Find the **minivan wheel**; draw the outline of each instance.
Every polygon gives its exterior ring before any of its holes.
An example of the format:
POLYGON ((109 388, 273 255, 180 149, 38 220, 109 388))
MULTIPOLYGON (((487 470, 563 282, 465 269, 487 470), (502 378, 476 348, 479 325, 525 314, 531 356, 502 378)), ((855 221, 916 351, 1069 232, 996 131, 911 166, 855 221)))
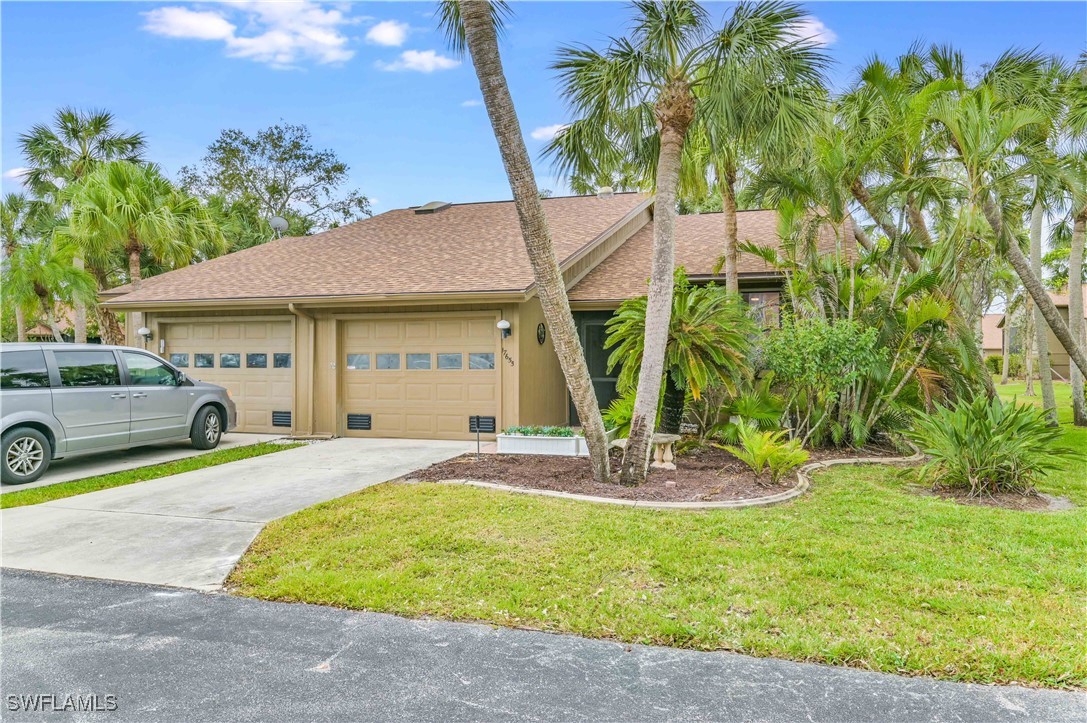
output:
POLYGON ((206 406, 199 410, 193 421, 190 437, 194 447, 201 450, 212 449, 218 446, 222 436, 223 430, 222 414, 213 406, 206 406))
POLYGON ((23 484, 33 482, 40 478, 48 468, 52 457, 52 450, 48 438, 38 430, 30 427, 23 427, 10 430, 4 434, 0 443, 0 455, 2 455, 2 466, 0 466, 0 478, 4 484, 23 484))

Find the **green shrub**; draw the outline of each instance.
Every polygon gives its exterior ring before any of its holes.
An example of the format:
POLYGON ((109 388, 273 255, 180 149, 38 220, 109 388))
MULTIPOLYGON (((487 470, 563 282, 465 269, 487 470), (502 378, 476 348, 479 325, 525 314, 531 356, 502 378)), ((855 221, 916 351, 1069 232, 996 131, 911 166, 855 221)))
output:
POLYGON ((990 355, 985 358, 985 364, 990 374, 1002 374, 1003 357, 996 355, 990 355))
POLYGON ((730 452, 752 470, 755 482, 759 482, 762 474, 768 470, 771 481, 775 484, 788 473, 806 462, 810 455, 802 447, 798 439, 785 440, 786 431, 761 431, 753 425, 742 424, 736 429, 741 445, 715 445, 730 452))
POLYGON ((510 435, 531 436, 562 437, 574 437, 575 433, 573 429, 567 426, 512 426, 504 429, 504 434, 510 435))
POLYGON ((1001 492, 1031 493, 1038 478, 1059 467, 1058 462, 1062 457, 1081 456, 1082 452, 1059 445, 1063 430, 1048 425, 1044 411, 1031 406, 1002 403, 999 399, 989 400, 983 395, 971 401, 961 400, 952 407, 939 407, 931 414, 918 416, 915 428, 906 433, 931 459, 918 470, 918 479, 931 480, 933 486, 967 489, 971 496, 1001 492))

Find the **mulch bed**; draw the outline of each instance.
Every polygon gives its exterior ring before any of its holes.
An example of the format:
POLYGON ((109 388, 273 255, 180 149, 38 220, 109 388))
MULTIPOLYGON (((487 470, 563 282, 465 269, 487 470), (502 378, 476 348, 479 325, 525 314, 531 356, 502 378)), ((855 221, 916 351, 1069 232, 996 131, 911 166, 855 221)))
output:
MULTIPOLYGON (((778 485, 754 482, 750 470, 728 452, 712 447, 700 447, 676 456, 676 470, 651 469, 646 483, 637 487, 624 487, 617 484, 598 484, 593 481, 588 458, 535 455, 508 455, 484 454, 477 460, 473 453, 433 465, 415 475, 418 479, 433 481, 452 479, 467 479, 513 486, 621 499, 670 502, 719 501, 758 498, 785 492, 796 485, 796 474, 787 475, 778 485)), ((818 450, 812 454, 812 461, 853 456, 896 456, 900 454, 889 447, 862 451, 818 450)), ((611 467, 616 476, 620 467, 621 451, 612 450, 611 467)))

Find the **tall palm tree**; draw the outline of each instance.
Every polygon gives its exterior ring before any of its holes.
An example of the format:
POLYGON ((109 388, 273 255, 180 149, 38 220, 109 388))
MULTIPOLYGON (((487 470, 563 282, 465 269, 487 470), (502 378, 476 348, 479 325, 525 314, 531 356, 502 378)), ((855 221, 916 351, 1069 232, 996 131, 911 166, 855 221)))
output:
POLYGON ((551 337, 589 448, 594 480, 606 483, 610 478, 607 439, 597 398, 572 315, 567 294, 533 171, 509 89, 505 78, 498 46, 498 34, 503 16, 509 12, 505 3, 462 0, 458 2, 445 2, 440 7, 440 22, 455 49, 469 51, 511 188, 543 312, 551 332, 551 337))
POLYGON ((1026 131, 1047 122, 1045 114, 1036 109, 1002 104, 990 86, 982 84, 955 97, 943 98, 935 105, 932 116, 946 131, 957 162, 963 173, 962 183, 968 203, 979 210, 994 233, 997 247, 1015 271, 1046 323, 1082 372, 1087 370, 1087 355, 1082 344, 1073 338, 1039 277, 1033 270, 1012 230, 1018 224, 1016 204, 1008 202, 1021 192, 1025 180, 1038 174, 1044 166, 1034 162, 1044 159, 1048 152, 1030 139, 1026 131))
MULTIPOLYGON (((1084 321, 1083 294, 1083 272, 1085 237, 1087 233, 1087 53, 1083 53, 1066 80, 1063 90, 1065 94, 1067 111, 1063 132, 1072 148, 1066 160, 1068 170, 1063 176, 1069 197, 1073 221, 1069 259, 1069 304, 1070 330, 1074 339, 1087 346, 1087 330, 1084 321)), ((1087 426, 1087 400, 1084 395, 1084 374, 1080 369, 1072 368, 1071 375, 1073 402, 1073 421, 1078 426, 1087 426)))
MULTIPOLYGON (((177 190, 154 165, 114 161, 99 166, 80 183, 68 197, 72 207, 68 222, 57 234, 77 240, 89 258, 96 261, 108 258, 120 251, 127 257, 128 280, 137 290, 141 288, 144 254, 171 267, 187 265, 195 258, 206 258, 222 252, 225 242, 221 231, 212 216, 199 200, 177 190)), ((112 337, 118 330, 110 328, 106 332, 112 337)))
POLYGON ((79 301, 87 302, 95 297, 95 283, 90 275, 73 265, 72 261, 76 250, 72 245, 47 238, 18 246, 12 256, 6 259, 4 281, 5 293, 16 308, 36 309, 46 321, 56 341, 65 341, 57 323, 55 311, 58 304, 79 301))
MULTIPOLYGON (((124 133, 116 130, 114 115, 102 110, 82 111, 67 107, 57 110, 51 125, 37 124, 19 137, 20 148, 30 168, 23 182, 41 198, 57 203, 64 190, 76 184, 101 163, 113 160, 139 161, 145 146, 145 139, 141 133, 124 133)), ((75 342, 86 343, 87 329, 87 304, 78 299, 73 307, 75 342)), ((77 252, 72 261, 81 269, 84 265, 84 254, 77 252)))

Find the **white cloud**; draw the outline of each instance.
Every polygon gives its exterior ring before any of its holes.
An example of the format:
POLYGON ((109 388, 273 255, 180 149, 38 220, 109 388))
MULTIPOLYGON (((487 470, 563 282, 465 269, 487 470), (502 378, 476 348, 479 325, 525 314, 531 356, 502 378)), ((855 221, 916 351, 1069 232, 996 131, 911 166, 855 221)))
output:
POLYGON ((473 107, 477 107, 482 105, 482 100, 476 99, 470 99, 463 101, 460 105, 463 107, 468 108, 473 107))
POLYGON ((460 65, 461 61, 441 55, 433 50, 418 51, 414 50, 403 51, 396 61, 389 63, 378 61, 377 67, 386 71, 414 71, 426 73, 430 73, 435 71, 452 69, 460 65))
POLYGON ((2 174, 4 179, 15 180, 22 179, 31 169, 23 167, 15 167, 6 171, 2 174))
POLYGON ((387 20, 378 23, 370 28, 366 34, 366 40, 371 43, 386 46, 399 46, 404 43, 408 35, 409 27, 407 24, 391 20, 387 20))
POLYGON ((557 134, 568 126, 568 124, 556 124, 552 125, 539 127, 530 132, 530 137, 536 140, 547 141, 552 140, 557 134))
POLYGON ((809 40, 820 46, 827 46, 836 42, 838 38, 837 34, 820 20, 814 16, 810 16, 794 24, 792 34, 796 39, 809 40))
POLYGON ((262 2, 258 0, 238 0, 220 5, 214 10, 194 10, 180 6, 157 8, 145 13, 145 31, 168 37, 223 42, 228 56, 248 59, 278 68, 290 68, 302 61, 308 60, 319 64, 342 63, 353 57, 355 52, 348 48, 348 38, 342 30, 344 26, 355 24, 362 19, 348 16, 343 5, 328 6, 311 0, 293 0, 286 2, 262 2))

